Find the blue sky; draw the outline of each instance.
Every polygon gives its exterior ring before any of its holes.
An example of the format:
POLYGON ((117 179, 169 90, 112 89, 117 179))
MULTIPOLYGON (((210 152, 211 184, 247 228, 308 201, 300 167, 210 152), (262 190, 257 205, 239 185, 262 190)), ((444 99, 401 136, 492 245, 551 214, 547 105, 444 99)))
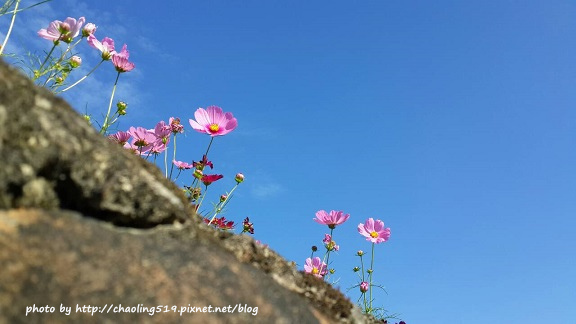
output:
MULTIPOLYGON (((49 50, 50 42, 37 38, 36 31, 56 19, 84 16, 97 25, 96 38, 113 37, 118 47, 126 43, 137 69, 121 76, 116 98, 129 102, 128 114, 118 127, 143 126, 151 129, 157 121, 175 116, 188 120, 197 108, 216 104, 233 113, 240 125, 236 131, 215 140, 210 157, 225 178, 209 190, 215 195, 232 187, 235 172, 243 172, 246 177, 225 216, 239 222, 248 215, 255 225, 256 237, 289 259, 302 265, 312 245, 320 245, 326 228, 312 221, 316 210, 342 210, 352 215, 349 221, 336 229, 334 237, 342 250, 331 257, 342 291, 356 283, 351 268, 357 265, 356 251, 371 249, 355 228, 369 217, 382 219, 392 231, 391 240, 376 247, 375 278, 389 293, 377 292, 375 301, 409 323, 503 323, 546 322, 567 323, 573 321, 576 296, 576 246, 572 235, 576 222, 576 126, 576 3, 569 1, 313 1, 176 1, 152 6, 135 0, 97 2, 56 0, 19 15, 7 51, 20 52, 24 49, 49 50)), ((97 116, 105 111, 115 75, 112 66, 101 67, 93 77, 65 96, 77 109, 97 116)), ((199 160, 210 138, 187 128, 186 136, 178 141, 179 160, 199 160)), ((84 44, 78 47, 86 73, 98 61, 98 53, 84 44)), ((0 39, 4 39, 8 18, 0 17, 0 39)), ((354 302, 359 295, 355 289, 349 293, 354 302)))

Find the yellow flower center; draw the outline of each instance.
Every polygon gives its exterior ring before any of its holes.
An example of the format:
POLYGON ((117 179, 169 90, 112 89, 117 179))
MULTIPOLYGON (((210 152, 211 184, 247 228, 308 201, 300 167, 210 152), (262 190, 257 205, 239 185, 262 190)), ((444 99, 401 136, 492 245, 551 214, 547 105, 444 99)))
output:
POLYGON ((318 274, 319 273, 319 269, 315 267, 313 267, 312 272, 312 274, 318 274))
POLYGON ((217 124, 211 124, 209 127, 210 131, 213 132, 218 132, 219 129, 219 125, 217 124))
POLYGON ((370 233, 370 236, 373 238, 377 238, 379 236, 377 232, 374 231, 370 233))

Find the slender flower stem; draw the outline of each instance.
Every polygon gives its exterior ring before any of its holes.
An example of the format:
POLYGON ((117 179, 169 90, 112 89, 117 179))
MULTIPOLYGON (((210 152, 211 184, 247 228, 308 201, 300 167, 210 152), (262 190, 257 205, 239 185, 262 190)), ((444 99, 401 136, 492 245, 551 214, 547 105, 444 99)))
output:
POLYGON ((71 51, 72 47, 73 48, 80 43, 81 40, 82 42, 83 37, 82 37, 72 45, 68 44, 68 46, 67 48, 62 54, 58 61, 58 62, 62 62, 64 59, 67 53, 71 51))
POLYGON ((208 146, 207 150, 205 154, 206 158, 208 157, 208 153, 211 147, 212 143, 214 139, 214 137, 211 137, 211 140, 208 146))
MULTIPOLYGON (((361 282, 365 282, 365 271, 363 259, 362 255, 360 255, 361 265, 361 269, 362 275, 361 282)), ((367 311, 367 307, 366 292, 362 292, 364 304, 364 309, 365 313, 367 311)))
POLYGON ((0 47, 0 57, 7 43, 9 38, 14 24, 17 11, 18 11, 18 7, 20 3, 20 0, 16 0, 15 9, 14 9, 10 25, 8 31, 4 40, 1 46, 0 47))
POLYGON ((98 68, 105 60, 103 59, 88 73, 83 77, 77 81, 73 84, 62 90, 56 93, 61 93, 66 91, 72 88, 80 83, 84 80, 98 68))
POLYGON ((197 203, 197 208, 200 208, 201 205, 206 195, 206 194, 208 187, 209 186, 205 186, 205 189, 203 194, 198 204, 197 203))
POLYGON ((229 194, 228 192, 226 199, 222 202, 215 206, 214 214, 210 220, 208 224, 209 226, 215 218, 219 213, 228 203, 231 200, 233 192, 234 192, 237 187, 238 187, 239 183, 236 183, 236 184, 230 192, 229 194))
MULTIPOLYGON (((208 146, 205 155, 207 160, 208 157, 208 153, 210 149, 214 139, 214 137, 211 137, 211 140, 208 146)), ((192 183, 191 185, 194 189, 199 181, 199 179, 198 178, 194 178, 192 183)))
MULTIPOLYGON (((173 133, 173 141, 174 145, 173 152, 173 161, 175 161, 176 157, 176 140, 177 134, 175 133, 173 133)), ((169 179, 171 179, 174 166, 174 162, 173 164, 172 162, 170 170, 169 179)), ((180 173, 179 173, 177 177, 176 178, 178 177, 180 173)))
POLYGON ((164 163, 165 173, 165 177, 168 178, 168 170, 167 159, 168 153, 168 149, 167 146, 164 152, 164 163))
MULTIPOLYGON (((327 247, 326 255, 325 253, 324 259, 327 269, 329 264, 329 260, 331 249, 330 251, 327 247)), ((332 241, 334 228, 330 228, 330 241, 332 241)), ((324 276, 324 278, 326 281, 329 277, 329 271, 328 271, 326 276, 324 276)), ((328 245, 329 248, 331 246, 331 242, 329 242, 328 245)))
POLYGON ((53 46, 40 66, 37 71, 37 73, 34 73, 34 77, 33 80, 37 80, 40 76, 44 75, 46 72, 42 72, 42 70, 44 66, 47 62, 51 55, 55 49, 59 44, 59 41, 54 41, 53 44, 53 46))
POLYGON ((375 243, 372 243, 371 263, 370 267, 369 280, 369 290, 370 294, 369 298, 370 306, 370 313, 372 313, 372 300, 373 302, 372 295, 372 277, 374 269, 373 270, 374 261, 374 257, 375 243))
POLYGON ((100 131, 100 134, 105 134, 105 133, 110 125, 109 123, 109 119, 111 110, 112 104, 117 86, 117 83, 121 72, 118 72, 113 88, 112 93, 110 99, 109 106, 105 118, 104 122, 100 131))

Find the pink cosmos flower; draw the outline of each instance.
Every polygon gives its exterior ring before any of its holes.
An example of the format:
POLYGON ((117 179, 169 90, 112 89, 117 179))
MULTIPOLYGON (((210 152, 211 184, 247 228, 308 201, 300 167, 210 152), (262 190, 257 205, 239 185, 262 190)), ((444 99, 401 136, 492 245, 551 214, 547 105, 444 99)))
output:
POLYGON ((194 167, 192 165, 185 162, 173 160, 172 162, 178 169, 182 170, 186 169, 190 169, 194 167))
POLYGON ((130 138, 131 136, 129 133, 121 131, 119 131, 116 133, 108 136, 109 139, 120 144, 120 145, 124 146, 130 138))
POLYGON ((153 146, 156 141, 156 138, 153 133, 149 132, 146 128, 140 127, 136 128, 131 126, 127 133, 129 133, 133 138, 132 145, 138 147, 138 152, 143 153, 148 152, 153 146))
POLYGON ((360 291, 363 293, 367 292, 369 288, 369 283, 364 281, 362 283, 361 281, 359 288, 360 286, 360 291))
POLYGON ((201 179, 200 180, 205 184, 203 185, 207 186, 216 181, 224 177, 221 175, 213 174, 215 175, 203 175, 201 179))
POLYGON ((327 274, 327 265, 318 257, 314 257, 313 259, 309 258, 306 259, 304 267, 305 273, 311 274, 319 278, 321 278, 325 275, 327 274))
POLYGON ((329 214, 325 210, 321 210, 316 212, 316 216, 313 220, 320 224, 326 225, 333 230, 337 225, 344 223, 351 216, 348 214, 344 214, 343 211, 338 211, 332 210, 329 214))
POLYGON ((202 108, 197 109, 194 115, 196 120, 190 119, 189 122, 193 129, 199 132, 208 134, 213 137, 225 135, 233 130, 237 127, 237 120, 234 118, 232 113, 224 113, 221 107, 215 106, 209 106, 206 110, 202 108))
POLYGON ((89 35, 87 40, 90 46, 97 49, 102 53, 101 57, 105 60, 110 60, 111 57, 113 53, 117 53, 115 51, 114 44, 114 40, 110 38, 106 37, 101 41, 103 42, 98 41, 94 35, 89 35))
POLYGON ((386 242, 389 238, 391 233, 390 228, 384 228, 384 221, 378 220, 374 221, 374 218, 368 218, 364 224, 358 224, 358 232, 363 236, 367 238, 367 241, 370 241, 374 243, 379 243, 386 242))
POLYGON ((132 62, 128 61, 129 57, 129 53, 127 49, 127 45, 125 43, 122 48, 121 52, 114 52, 111 57, 113 63, 116 68, 117 71, 121 73, 126 72, 128 72, 135 68, 135 64, 132 62))
POLYGON ((182 133, 184 132, 184 128, 182 124, 180 122, 180 118, 169 117, 169 123, 171 130, 174 134, 178 133, 182 133))
POLYGON ((47 29, 41 29, 38 31, 38 35, 43 38, 57 42, 59 39, 67 43, 71 43, 74 37, 78 36, 80 30, 85 21, 85 17, 81 17, 77 20, 68 16, 64 22, 58 20, 52 21, 49 25, 47 29))
POLYGON ((327 250, 332 251, 332 250, 339 251, 339 247, 336 243, 336 242, 332 240, 332 238, 330 234, 325 234, 325 238, 323 239, 323 243, 324 243, 327 250))
POLYGON ((166 125, 164 121, 160 121, 155 127, 153 131, 152 129, 151 131, 160 143, 161 144, 165 147, 169 143, 170 139, 171 131, 170 126, 166 125))

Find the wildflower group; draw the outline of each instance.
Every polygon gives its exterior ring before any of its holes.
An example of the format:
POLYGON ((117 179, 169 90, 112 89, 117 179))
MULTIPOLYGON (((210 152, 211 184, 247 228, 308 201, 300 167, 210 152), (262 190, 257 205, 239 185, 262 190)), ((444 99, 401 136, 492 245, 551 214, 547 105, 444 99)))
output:
MULTIPOLYGON (((373 282, 375 251, 375 245, 381 243, 388 241, 391 233, 390 228, 386 228, 383 221, 369 218, 365 222, 358 225, 358 233, 372 243, 371 259, 369 268, 365 268, 363 260, 364 253, 361 249, 355 254, 360 257, 361 267, 354 267, 353 271, 359 275, 360 282, 352 288, 359 287, 361 294, 359 300, 363 301, 359 304, 365 313, 371 314, 382 313, 387 313, 384 308, 373 306, 373 287, 383 288, 373 282)), ((335 274, 335 269, 329 268, 331 252, 340 250, 340 246, 336 244, 333 238, 335 228, 348 220, 351 216, 341 211, 332 210, 329 213, 324 210, 318 210, 313 220, 319 224, 328 226, 330 233, 326 233, 323 240, 325 251, 323 258, 315 257, 314 254, 317 250, 317 246, 312 246, 312 255, 305 260, 304 268, 304 272, 327 281, 331 274, 335 274)))
MULTIPOLYGON (((205 224, 223 231, 230 231, 236 229, 236 223, 222 215, 239 185, 244 182, 244 174, 238 173, 233 177, 234 185, 228 192, 218 193, 218 197, 211 210, 201 209, 210 185, 225 178, 223 174, 213 173, 214 164, 208 157, 215 138, 232 133, 238 126, 238 121, 231 112, 226 112, 220 107, 213 105, 206 108, 197 108, 188 123, 193 131, 210 136, 210 140, 205 151, 198 155, 198 160, 181 160, 177 158, 177 140, 186 130, 179 117, 170 117, 167 122, 163 120, 156 123, 153 128, 133 126, 110 133, 111 126, 116 125, 120 118, 128 113, 128 103, 118 100, 113 111, 115 95, 120 75, 135 69, 135 63, 130 60, 130 54, 125 43, 118 52, 113 38, 103 37, 100 41, 95 35, 97 27, 93 22, 86 23, 85 17, 75 18, 68 17, 62 21, 56 19, 37 32, 38 37, 52 42, 52 46, 44 59, 38 61, 38 65, 31 68, 30 78, 39 85, 47 88, 57 94, 68 91, 83 82, 105 62, 109 60, 116 73, 107 109, 102 121, 93 120, 91 116, 86 114, 85 119, 111 141, 131 152, 155 163, 162 169, 166 178, 176 181, 183 172, 190 172, 191 182, 182 186, 183 191, 205 224), (82 65, 82 59, 75 48, 85 39, 88 46, 100 52, 100 61, 86 74, 69 84, 69 76, 82 65)), ((373 287, 383 288, 373 279, 374 272, 375 245, 389 241, 391 228, 386 228, 383 221, 369 217, 364 223, 360 223, 357 228, 359 234, 372 244, 369 265, 364 263, 365 254, 361 249, 355 253, 360 259, 360 265, 352 269, 358 276, 358 284, 350 288, 358 288, 360 295, 357 302, 364 312, 385 318, 386 310, 380 307, 374 307, 373 287)), ((350 219, 350 214, 334 210, 328 212, 319 209, 312 220, 328 227, 330 233, 325 233, 322 242, 325 250, 322 257, 313 255, 319 250, 316 246, 312 246, 312 254, 304 261, 303 271, 321 280, 329 281, 336 270, 330 267, 330 255, 341 250, 334 238, 335 229, 350 219)), ((254 234, 254 226, 249 217, 245 217, 240 227, 240 233, 254 234)), ((2 57, 12 28, 13 20, 0 51, 2 57)), ((18 11, 18 0, 13 12, 13 19, 18 11)))

